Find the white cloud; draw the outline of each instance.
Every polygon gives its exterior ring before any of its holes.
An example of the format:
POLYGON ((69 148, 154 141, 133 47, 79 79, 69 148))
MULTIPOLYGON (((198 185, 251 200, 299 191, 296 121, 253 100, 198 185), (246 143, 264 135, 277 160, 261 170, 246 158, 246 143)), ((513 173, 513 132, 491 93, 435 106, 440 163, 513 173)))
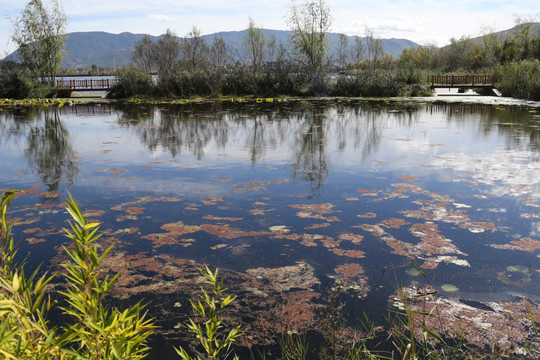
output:
POLYGON ((160 22, 171 22, 173 21, 173 17, 162 14, 149 14, 148 17, 153 20, 156 20, 160 22))

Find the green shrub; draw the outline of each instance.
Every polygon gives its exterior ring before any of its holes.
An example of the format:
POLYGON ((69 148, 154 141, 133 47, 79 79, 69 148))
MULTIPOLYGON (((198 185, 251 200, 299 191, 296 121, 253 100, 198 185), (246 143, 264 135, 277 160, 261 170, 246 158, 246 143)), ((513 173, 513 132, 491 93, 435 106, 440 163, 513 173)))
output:
POLYGON ((15 263, 17 248, 11 233, 12 225, 6 214, 17 192, 9 191, 2 195, 0 206, 0 233, 1 237, 0 260, 0 358, 10 359, 143 359, 147 353, 146 340, 155 327, 152 319, 147 319, 140 303, 123 311, 114 308, 110 309, 102 303, 118 276, 100 278, 100 265, 112 249, 112 246, 100 255, 95 243, 99 236, 97 223, 88 223, 74 200, 70 197, 67 202, 68 210, 74 221, 71 225, 71 231, 66 231, 69 238, 73 240, 74 249, 64 248, 70 260, 63 265, 67 272, 65 276, 67 287, 61 294, 65 297, 66 304, 62 309, 74 321, 60 328, 50 327, 46 315, 54 304, 49 297, 44 301, 47 294, 46 287, 53 277, 46 274, 38 278, 38 269, 27 277, 24 271, 24 261, 20 264, 15 263))
POLYGON ((399 70, 394 70, 374 69, 372 70, 359 70, 352 74, 340 75, 337 80, 332 92, 333 96, 354 96, 381 97, 389 97, 398 96, 402 94, 407 83, 408 77, 403 77, 399 70))
POLYGON ((101 255, 98 251, 96 242, 102 235, 97 233, 99 223, 89 223, 82 214, 77 204, 71 197, 67 201, 67 209, 73 220, 70 224, 72 231, 66 230, 67 237, 73 240, 74 249, 64 248, 70 260, 62 265, 66 270, 67 291, 59 292, 65 296, 68 305, 63 308, 64 312, 75 321, 68 326, 65 335, 65 352, 77 359, 140 359, 145 358, 149 349, 146 345, 146 340, 155 327, 152 319, 147 319, 143 311, 144 307, 139 303, 123 311, 116 308, 109 309, 102 303, 119 276, 100 278, 100 265, 115 245, 107 248, 101 255))
POLYGON ((32 81, 28 73, 24 71, 24 70, 20 64, 12 61, 0 62, 0 98, 6 98, 21 99, 30 97, 30 96, 35 85, 32 81))
POLYGON ((496 83, 496 87, 506 96, 529 100, 540 100, 540 60, 525 60, 520 62, 513 62, 498 66, 494 69, 493 73, 497 79, 496 83))
MULTIPOLYGON (((216 360, 222 358, 226 359, 232 353, 232 346, 236 339, 241 336, 240 327, 235 327, 227 330, 219 313, 221 309, 223 309, 232 303, 237 297, 225 296, 224 293, 227 289, 223 287, 223 280, 219 281, 217 268, 213 273, 207 265, 204 269, 200 269, 201 274, 207 279, 207 284, 211 284, 212 290, 210 295, 205 289, 201 288, 201 293, 197 301, 190 300, 191 305, 195 313, 204 323, 197 323, 191 318, 187 327, 190 332, 196 336, 203 348, 208 360, 216 360)), ((188 354, 186 350, 181 347, 175 350, 183 360, 192 360, 201 358, 193 358, 188 354)), ((234 358, 239 359, 236 355, 234 358)))
POLYGON ((156 87, 153 82, 152 76, 133 67, 126 68, 121 68, 116 71, 117 83, 111 90, 108 97, 115 98, 127 98, 138 95, 139 96, 150 96, 154 94, 156 87))
POLYGON ((12 225, 7 216, 7 212, 12 202, 16 192, 8 191, 2 195, 0 205, 0 234, 1 238, 0 257, 0 357, 6 359, 47 359, 60 355, 59 341, 54 329, 50 327, 46 317, 47 313, 51 306, 50 298, 44 301, 46 293, 45 287, 53 278, 45 274, 38 278, 37 270, 27 277, 24 270, 24 261, 18 265, 15 261, 17 253, 17 248, 11 233, 12 225))

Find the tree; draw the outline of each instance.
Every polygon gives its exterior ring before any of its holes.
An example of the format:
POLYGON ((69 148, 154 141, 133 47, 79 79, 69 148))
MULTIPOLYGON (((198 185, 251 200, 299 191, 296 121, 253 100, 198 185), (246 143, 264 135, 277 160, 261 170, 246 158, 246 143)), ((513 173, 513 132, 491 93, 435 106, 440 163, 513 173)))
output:
POLYGON ((221 95, 222 86, 224 69, 225 65, 229 62, 229 57, 226 46, 225 42, 222 36, 215 36, 212 45, 209 51, 209 55, 208 57, 210 62, 213 66, 210 70, 208 80, 210 89, 214 95, 221 95))
POLYGON ((171 73, 174 70, 178 63, 179 59, 180 44, 174 32, 169 29, 167 29, 166 33, 158 38, 154 46, 153 56, 155 63, 157 74, 161 77, 171 73))
POLYGON ((169 29, 167 29, 166 33, 158 38, 153 47, 152 57, 153 57, 157 75, 158 75, 158 84, 160 91, 164 94, 169 95, 173 92, 174 84, 173 80, 177 72, 179 61, 180 44, 175 34, 169 29))
POLYGON ((149 35, 144 35, 140 41, 136 42, 133 52, 132 58, 135 65, 138 69, 148 74, 151 73, 155 65, 155 46, 151 39, 149 35))
POLYGON ((264 51, 266 43, 266 38, 264 33, 261 28, 256 28, 253 20, 249 17, 249 25, 246 36, 243 40, 244 45, 252 67, 254 73, 259 71, 262 65, 264 57, 264 51))
POLYGON ((343 67, 347 65, 349 52, 348 54, 348 39, 346 35, 344 34, 339 34, 339 42, 337 46, 336 52, 337 56, 336 62, 339 67, 343 67))
POLYGON ((327 34, 330 28, 332 20, 329 8, 323 0, 313 1, 305 1, 299 8, 293 0, 293 4, 288 19, 289 26, 292 31, 292 43, 297 53, 314 75, 320 74, 327 61, 328 41, 327 34))
POLYGON ((21 17, 11 21, 14 27, 14 31, 11 38, 19 48, 19 56, 24 64, 32 73, 34 77, 41 78, 42 82, 47 83, 53 87, 55 84, 55 79, 60 69, 60 65, 63 58, 66 37, 65 29, 67 22, 67 18, 63 10, 59 0, 51 0, 51 6, 46 8, 41 0, 31 0, 27 4, 21 15, 21 17))
POLYGON ((367 55, 368 64, 370 68, 377 64, 383 53, 383 46, 382 39, 374 34, 373 30, 366 26, 365 31, 365 36, 367 55))
POLYGON ((187 69, 191 71, 198 70, 205 64, 209 49, 203 38, 202 38, 200 34, 200 30, 195 26, 193 26, 191 31, 188 33, 186 37, 181 40, 181 50, 183 59, 187 69))
POLYGON ((354 43, 351 49, 351 58, 353 63, 357 66, 363 60, 364 56, 364 50, 365 52, 364 44, 361 38, 357 36, 355 36, 354 41, 354 43))

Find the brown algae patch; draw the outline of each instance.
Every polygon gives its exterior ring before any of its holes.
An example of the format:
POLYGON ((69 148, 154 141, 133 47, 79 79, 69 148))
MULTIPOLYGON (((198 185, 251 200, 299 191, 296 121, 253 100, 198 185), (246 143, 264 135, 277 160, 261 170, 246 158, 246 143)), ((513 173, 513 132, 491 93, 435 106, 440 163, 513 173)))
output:
MULTIPOLYGON (((537 324, 540 319, 540 308, 538 304, 524 298, 511 302, 487 302, 473 301, 451 297, 446 298, 436 295, 436 291, 417 287, 414 282, 412 285, 390 297, 389 302, 394 307, 398 307, 403 311, 407 307, 417 323, 422 324, 435 333, 442 334, 445 340, 452 339, 458 341, 462 338, 469 344, 478 348, 491 350, 495 347, 500 350, 506 352, 509 357, 528 354, 527 349, 540 347, 540 338, 537 337, 531 322, 531 315, 537 324), (532 311, 529 315, 528 307, 532 311), (418 296, 427 294, 429 296, 418 296)), ((414 336, 422 342, 424 334, 422 327, 416 326, 414 336)), ((449 286, 449 290, 455 290, 449 286)))
POLYGON ((337 222, 342 221, 334 216, 326 216, 326 215, 334 212, 335 205, 328 203, 324 203, 322 204, 304 204, 288 205, 292 208, 298 210, 296 215, 301 218, 308 218, 313 219, 322 220, 326 222, 337 222))
POLYGON ((527 237, 519 240, 511 241, 510 240, 510 244, 488 244, 493 248, 505 250, 514 250, 530 252, 540 249, 540 241, 527 237))

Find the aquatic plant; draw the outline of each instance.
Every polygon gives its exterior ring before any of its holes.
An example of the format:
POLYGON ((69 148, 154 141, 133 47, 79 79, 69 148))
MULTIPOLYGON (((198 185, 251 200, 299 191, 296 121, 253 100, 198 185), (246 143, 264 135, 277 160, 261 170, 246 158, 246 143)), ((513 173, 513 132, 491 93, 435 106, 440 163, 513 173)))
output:
POLYGON ((50 327, 46 317, 48 311, 52 305, 50 297, 45 298, 47 285, 54 277, 44 274, 38 278, 38 268, 30 276, 26 276, 24 268, 25 262, 17 263, 15 259, 17 255, 17 245, 14 241, 12 234, 12 224, 7 215, 8 210, 17 191, 7 191, 2 195, 0 205, 0 324, 0 357, 7 359, 47 359, 60 354, 58 343, 58 337, 55 333, 55 329, 50 327))
POLYGON ((458 334, 458 341, 453 345, 448 344, 444 339, 441 333, 429 325, 428 318, 440 319, 440 314, 437 305, 432 306, 428 303, 428 299, 432 298, 436 292, 429 283, 426 273, 415 262, 411 262, 412 266, 417 270, 424 279, 424 283, 422 287, 414 286, 407 288, 401 287, 398 291, 398 296, 394 297, 395 317, 388 320, 392 326, 393 335, 392 342, 398 353, 400 358, 405 359, 454 359, 459 357, 463 354, 463 350, 466 346, 463 335, 458 334), (420 302, 418 306, 414 305, 420 302))
MULTIPOLYGON (((192 334, 196 336, 207 355, 207 359, 211 360, 223 358, 227 358, 231 353, 233 343, 242 335, 239 326, 227 330, 222 318, 219 314, 220 310, 224 309, 236 299, 236 296, 226 295, 224 294, 227 289, 223 287, 223 280, 219 281, 217 268, 213 273, 207 265, 203 269, 199 269, 201 274, 206 278, 206 283, 210 285, 212 289, 210 295, 202 286, 198 301, 190 300, 191 305, 195 313, 203 322, 196 322, 191 318, 186 326, 192 334)), ((182 359, 186 360, 197 359, 201 357, 192 358, 189 354, 183 347, 175 348, 175 349, 182 359)), ((235 359, 239 358, 235 354, 235 359)))
POLYGON ((1 245, 0 252, 0 353, 2 358, 11 359, 140 359, 145 358, 149 349, 146 345, 146 340, 155 327, 152 320, 143 313, 144 306, 139 303, 123 311, 105 306, 103 302, 119 275, 100 277, 100 265, 112 250, 112 245, 100 255, 95 241, 100 237, 98 224, 88 222, 71 196, 67 201, 67 209, 72 217, 71 230, 66 230, 67 236, 72 239, 74 248, 64 248, 70 260, 63 265, 67 272, 64 277, 67 284, 67 289, 59 293, 65 297, 66 304, 61 309, 74 320, 59 328, 50 327, 47 318, 47 312, 56 304, 47 293, 47 286, 54 277, 45 274, 38 278, 39 267, 27 278, 24 269, 25 262, 16 264, 17 247, 11 234, 12 224, 7 216, 7 212, 17 191, 7 191, 1 196, 0 211, 1 215, 0 224, 1 245))
POLYGON ((64 312, 73 319, 74 323, 69 325, 65 334, 67 347, 64 351, 75 358, 86 359, 141 359, 145 357, 149 349, 146 345, 146 340, 155 327, 152 319, 148 319, 143 306, 140 302, 122 312, 117 308, 108 309, 103 303, 106 296, 110 291, 119 276, 119 272, 111 278, 107 275, 104 279, 100 275, 100 265, 115 245, 109 246, 103 253, 99 254, 96 242, 102 235, 98 233, 99 223, 89 223, 76 203, 70 195, 67 204, 67 209, 73 220, 70 224, 72 230, 65 230, 68 238, 73 240, 74 249, 63 248, 71 260, 63 265, 66 270, 67 291, 59 292, 66 297, 68 305, 63 308, 64 312))

